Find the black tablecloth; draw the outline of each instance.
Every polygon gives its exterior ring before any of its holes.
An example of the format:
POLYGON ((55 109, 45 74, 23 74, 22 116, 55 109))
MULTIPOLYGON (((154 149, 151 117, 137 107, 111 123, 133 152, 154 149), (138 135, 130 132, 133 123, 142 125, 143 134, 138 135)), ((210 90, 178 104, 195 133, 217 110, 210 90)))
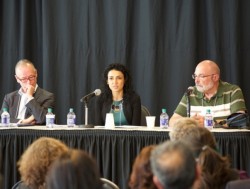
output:
MULTIPOLYGON (((133 161, 136 156, 144 146, 152 144, 157 144, 169 139, 168 131, 115 130, 93 129, 71 130, 44 130, 22 129, 7 129, 0 131, 0 152, 2 156, 2 161, 1 170, 4 176, 4 189, 10 189, 12 185, 20 179, 20 176, 16 166, 17 161, 28 145, 38 138, 44 136, 56 138, 61 140, 66 143, 69 147, 83 149, 93 155, 99 166, 102 176, 115 182, 121 188, 127 188, 127 184, 133 161)), ((250 176, 250 132, 214 132, 220 152, 224 155, 226 154, 231 156, 233 167, 246 170, 250 176)))

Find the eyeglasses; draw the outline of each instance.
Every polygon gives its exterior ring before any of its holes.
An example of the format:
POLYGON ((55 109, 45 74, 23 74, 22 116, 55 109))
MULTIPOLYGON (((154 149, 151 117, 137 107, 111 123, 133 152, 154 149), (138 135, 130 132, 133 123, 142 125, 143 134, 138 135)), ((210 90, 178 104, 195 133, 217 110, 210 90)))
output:
POLYGON ((26 78, 22 78, 22 79, 16 76, 18 79, 19 80, 24 83, 28 82, 29 81, 27 80, 32 81, 37 77, 35 76, 30 76, 26 78))
POLYGON ((192 74, 192 78, 194 79, 199 78, 199 79, 203 79, 207 77, 215 75, 216 74, 204 75, 200 75, 192 74))

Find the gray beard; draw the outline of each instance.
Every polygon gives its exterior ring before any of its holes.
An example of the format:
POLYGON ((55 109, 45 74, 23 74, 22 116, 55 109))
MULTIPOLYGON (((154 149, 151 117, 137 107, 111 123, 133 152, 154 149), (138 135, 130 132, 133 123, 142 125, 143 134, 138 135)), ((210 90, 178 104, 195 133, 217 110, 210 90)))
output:
POLYGON ((196 85, 198 91, 202 93, 204 93, 214 87, 214 84, 215 83, 211 82, 206 86, 201 87, 196 85))

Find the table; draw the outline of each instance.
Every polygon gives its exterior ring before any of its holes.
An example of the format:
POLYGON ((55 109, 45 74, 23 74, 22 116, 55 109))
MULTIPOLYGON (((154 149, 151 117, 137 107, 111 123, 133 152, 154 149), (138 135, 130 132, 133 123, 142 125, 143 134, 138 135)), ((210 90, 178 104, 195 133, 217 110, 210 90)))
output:
MULTIPOLYGON (((131 126, 129 130, 127 127, 125 127, 112 130, 107 130, 102 127, 91 129, 78 128, 68 129, 64 127, 62 128, 47 129, 43 126, 29 127, 5 129, 0 128, 0 152, 2 156, 2 161, 1 170, 4 176, 4 189, 10 189, 14 183, 20 179, 20 176, 16 167, 17 165, 17 161, 28 145, 38 138, 44 136, 56 138, 61 140, 66 143, 69 147, 81 149, 85 150, 95 157, 100 169, 102 176, 113 181, 122 189, 127 188, 127 184, 134 159, 143 147, 152 144, 157 144, 169 139, 168 130, 156 129, 152 130, 148 130, 144 127, 135 127, 131 126)), ((213 131, 221 153, 230 155, 232 159, 232 165, 236 168, 246 170, 250 176, 250 130, 232 130, 214 129, 213 131)))

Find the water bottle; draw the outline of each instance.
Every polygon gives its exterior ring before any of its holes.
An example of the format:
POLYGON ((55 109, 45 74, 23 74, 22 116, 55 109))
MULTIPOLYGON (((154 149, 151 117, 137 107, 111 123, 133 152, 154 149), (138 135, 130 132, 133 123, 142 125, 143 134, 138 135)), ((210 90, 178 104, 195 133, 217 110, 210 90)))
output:
POLYGON ((71 108, 70 107, 69 112, 67 115, 67 126, 70 127, 74 127, 76 123, 76 116, 73 110, 73 108, 71 108))
POLYGON ((3 108, 3 111, 1 115, 1 125, 6 127, 10 126, 10 115, 7 110, 7 108, 3 108))
POLYGON ((213 128, 213 117, 209 108, 208 110, 207 108, 206 113, 204 117, 204 127, 210 130, 214 129, 213 128))
POLYGON ((160 116, 160 128, 167 129, 169 126, 169 117, 166 111, 167 110, 163 108, 162 111, 161 115, 160 116))
POLYGON ((52 108, 48 108, 48 113, 46 115, 46 127, 49 128, 53 128, 53 127, 55 120, 55 116, 52 112, 52 108))

